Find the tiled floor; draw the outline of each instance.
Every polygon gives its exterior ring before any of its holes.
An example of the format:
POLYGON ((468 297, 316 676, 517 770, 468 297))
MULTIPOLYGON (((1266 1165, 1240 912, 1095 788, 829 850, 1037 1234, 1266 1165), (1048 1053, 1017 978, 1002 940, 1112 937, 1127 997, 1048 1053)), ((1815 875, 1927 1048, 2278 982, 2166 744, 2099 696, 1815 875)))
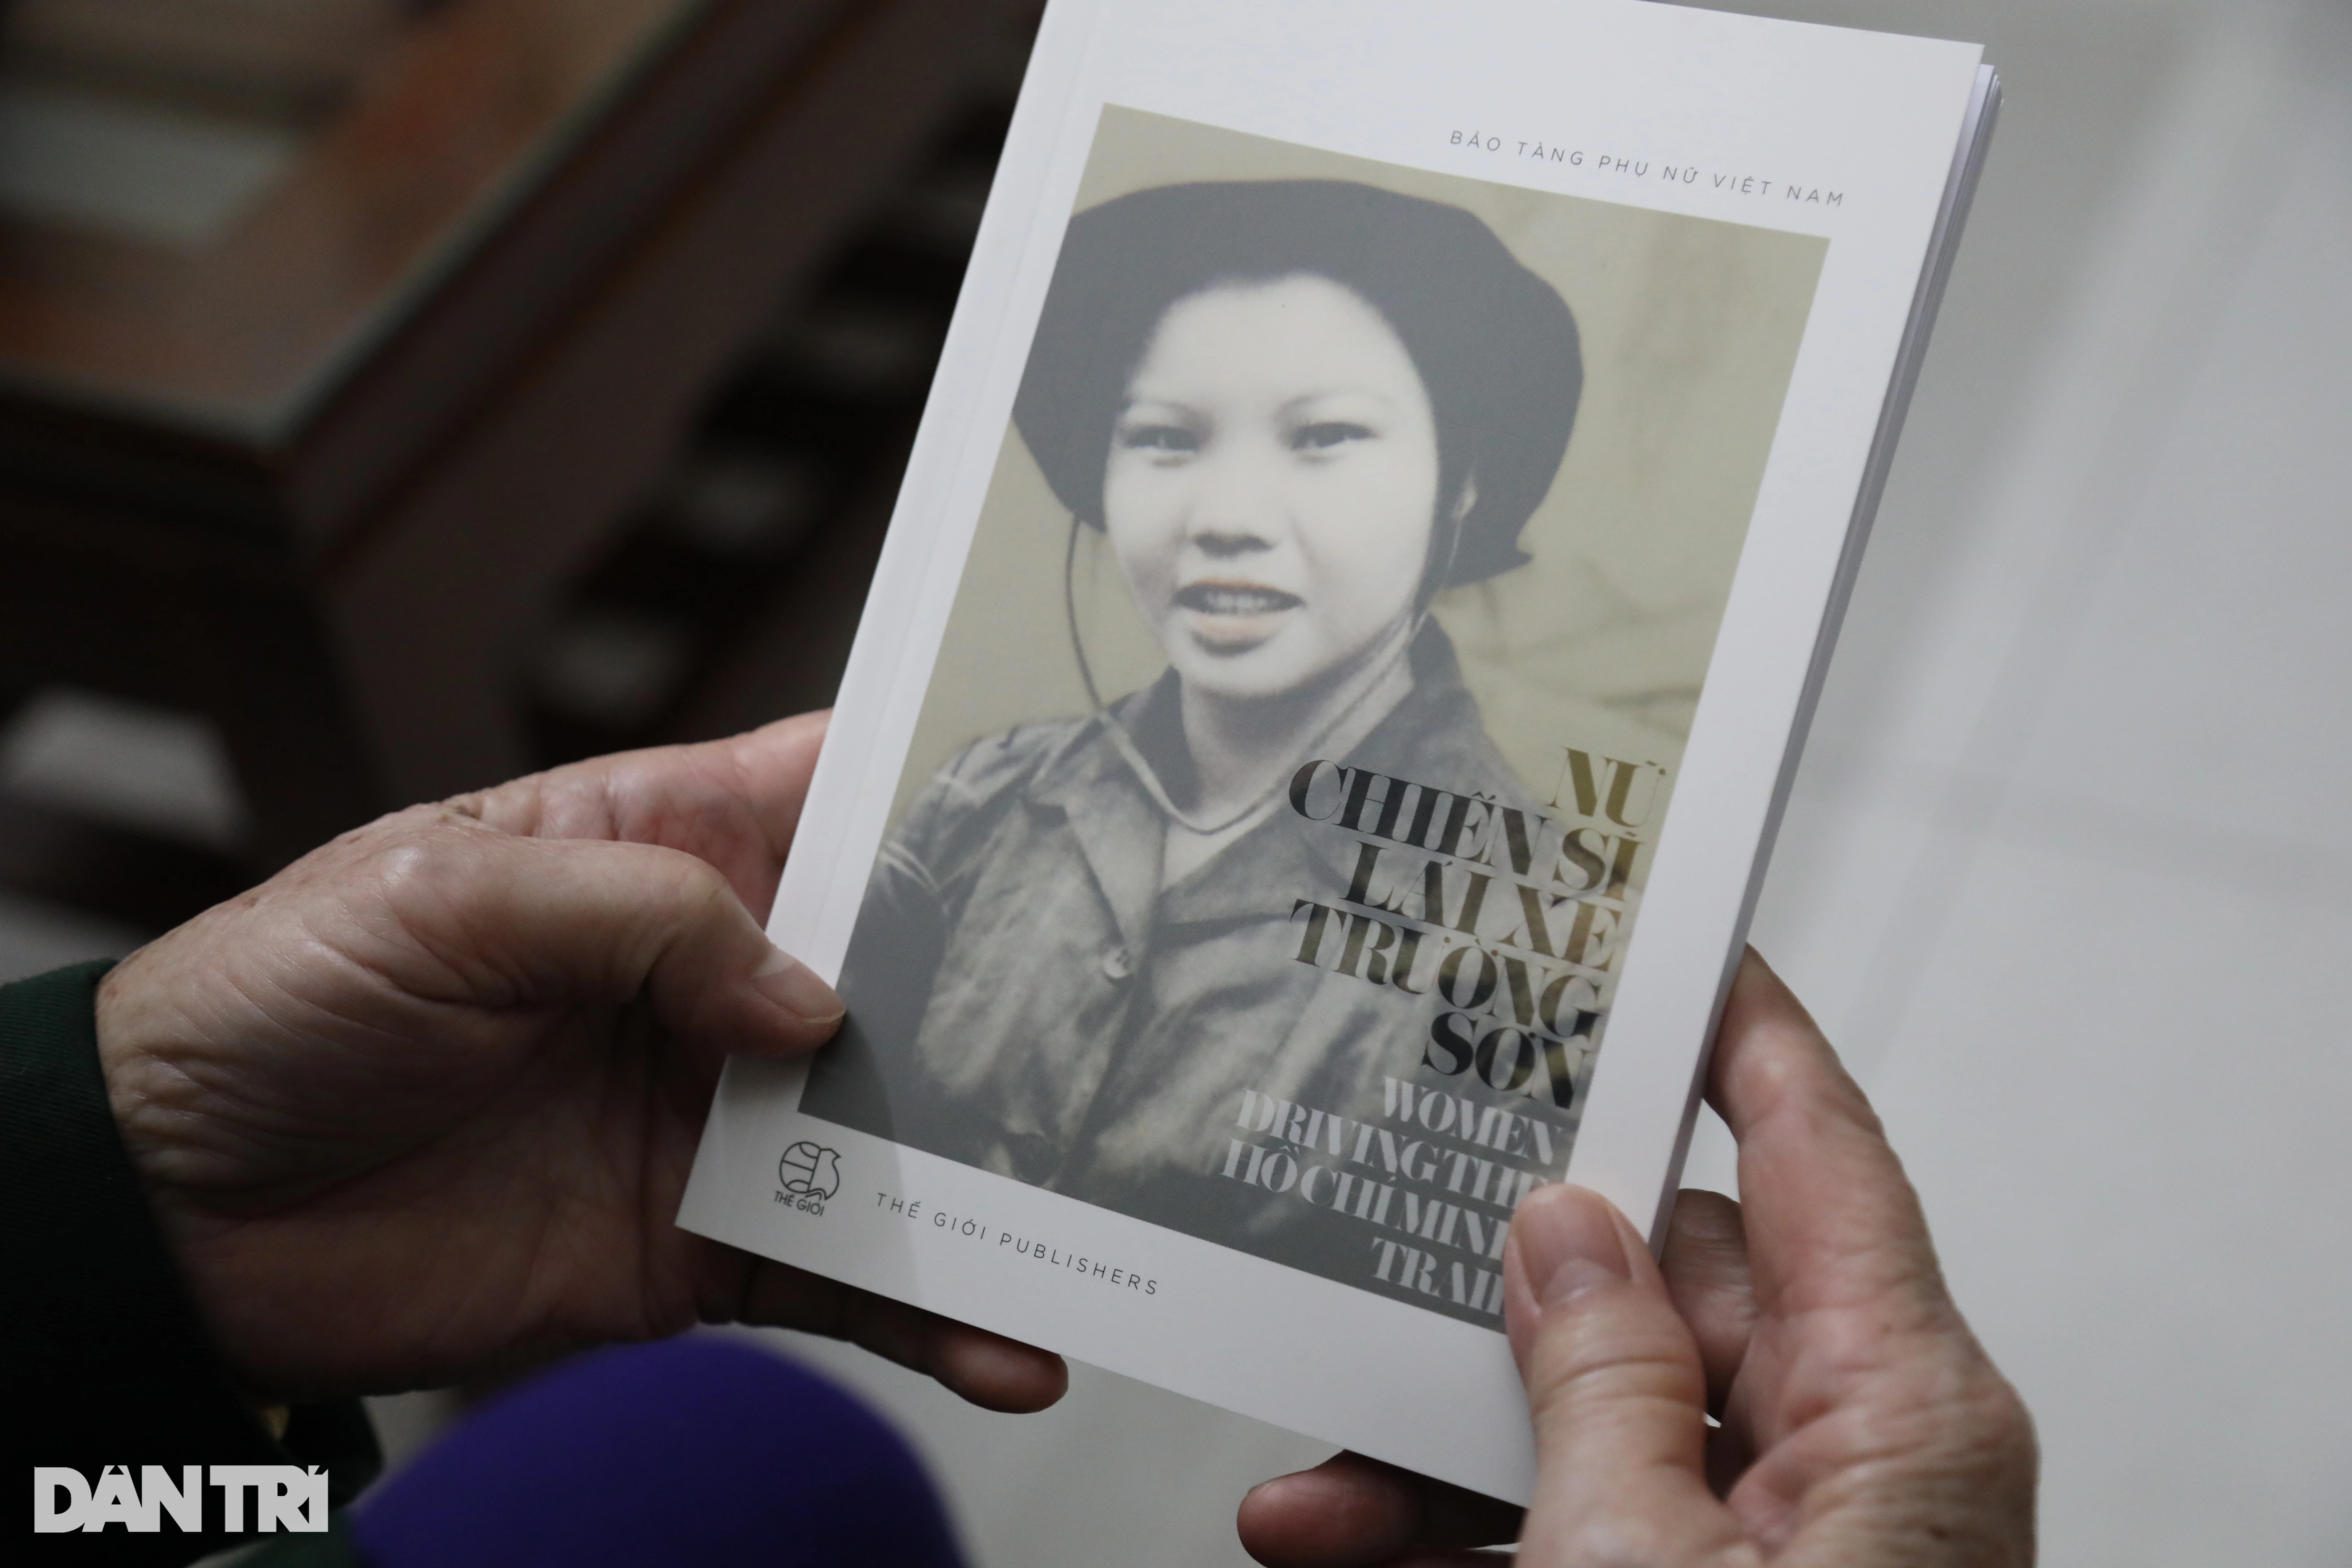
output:
POLYGON ((2352 1561, 2352 1508, 2337 1478, 2352 1449, 2329 1415, 2352 1392, 2352 1342, 2338 1302, 2352 1279, 2352 1145, 2335 1131, 2352 1076, 2341 1042, 2351 986, 2341 953, 2352 929, 2352 10, 2247 6, 2190 28, 2132 179, 2092 242, 2077 308, 2017 388, 2017 420, 1942 568, 1867 620, 1869 658, 1849 643, 1784 860, 1822 855, 1823 875, 1774 879, 1759 930, 1851 1045, 1929 1202, 1956 1289, 2039 1415, 2047 1451, 2046 1559, 2053 1564, 2324 1564, 2352 1561))
MULTIPOLYGON (((2352 1100, 2352 6, 2330 0, 1794 0, 1751 8, 1988 40, 2009 88, 2007 113, 1759 914, 1756 941, 1800 985, 1872 1089, 1927 1198, 1960 1299, 2038 1415, 2046 1448, 2046 1562, 2067 1568, 2321 1568, 2352 1561, 2352 1441, 2338 1413, 2352 1400, 2352 1141, 2336 1131, 2352 1100)), ((1230 1510, 1251 1479, 1318 1458, 1318 1446, 1083 1368, 1064 1407, 1033 1419, 991 1418, 838 1346, 805 1348, 896 1411, 936 1460, 983 1564, 1238 1564, 1230 1510)), ((0 901, 0 975, 133 940, 0 901)), ((1727 1183, 1728 1151, 1714 1131, 1695 1157, 1694 1180, 1727 1183)))

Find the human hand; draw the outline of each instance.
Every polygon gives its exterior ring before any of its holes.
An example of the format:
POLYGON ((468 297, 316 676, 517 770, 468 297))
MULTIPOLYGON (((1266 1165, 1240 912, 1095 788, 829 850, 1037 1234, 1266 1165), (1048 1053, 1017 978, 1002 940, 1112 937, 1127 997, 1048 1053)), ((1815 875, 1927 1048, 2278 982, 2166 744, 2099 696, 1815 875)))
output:
POLYGON ((447 1384, 586 1343, 666 1335, 704 1320, 779 1324, 853 1339, 996 1409, 1042 1408, 1066 1385, 1059 1358, 682 1232, 673 1221, 724 1055, 797 1056, 814 1050, 836 1029, 843 1005, 814 973, 772 946, 761 931, 825 729, 814 714, 727 741, 603 758, 392 816, 348 834, 140 951, 106 976, 97 998, 99 1050, 118 1125, 202 1317, 231 1368, 263 1404, 447 1384))
POLYGON ((1539 1465, 1534 1502, 1523 1520, 1502 1504, 1351 1455, 1257 1488, 1241 1505, 1243 1542, 1262 1563, 1290 1568, 1496 1560, 1450 1554, 1475 1544, 1517 1540, 1522 1568, 1741 1568, 1768 1562, 1807 1568, 2022 1568, 2033 1561, 2036 1447, 2028 1413, 1970 1333, 1945 1288, 1917 1200, 1865 1099, 1793 995, 1752 952, 1739 972, 1719 1032, 1707 1093, 1738 1140, 1741 1205, 1707 1192, 1680 1194, 1661 1266, 1626 1219, 1594 1193, 1560 1185, 1531 1194, 1516 1215, 1505 1258, 1506 1315, 1512 1348, 1529 1391, 1539 1465))

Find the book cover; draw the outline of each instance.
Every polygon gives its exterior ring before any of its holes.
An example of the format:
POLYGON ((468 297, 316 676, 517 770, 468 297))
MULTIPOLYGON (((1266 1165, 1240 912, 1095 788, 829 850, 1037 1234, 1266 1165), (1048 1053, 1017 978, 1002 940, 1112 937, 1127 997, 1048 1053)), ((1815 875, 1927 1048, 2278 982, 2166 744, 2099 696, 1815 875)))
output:
POLYGON ((1061 1, 1048 16, 772 930, 840 985, 849 1020, 811 1066, 732 1065, 681 1218, 690 1228, 1503 1496, 1521 1494, 1531 1465, 1500 1321, 1500 1257, 1513 1207, 1538 1183, 1578 1179, 1649 1222, 1671 1195, 1709 1029, 1916 357, 1989 95, 1974 48, 1628 4, 1061 1))

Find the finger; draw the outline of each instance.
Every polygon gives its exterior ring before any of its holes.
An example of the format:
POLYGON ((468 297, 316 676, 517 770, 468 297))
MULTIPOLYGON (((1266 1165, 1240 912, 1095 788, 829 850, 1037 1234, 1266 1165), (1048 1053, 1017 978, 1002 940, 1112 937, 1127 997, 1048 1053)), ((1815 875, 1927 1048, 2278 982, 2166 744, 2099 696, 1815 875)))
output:
POLYGON ((685 852, 635 844, 550 841, 509 837, 425 809, 418 823, 392 839, 373 861, 396 938, 428 961, 400 979, 417 995, 439 986, 446 1000, 495 1007, 560 1007, 648 1000, 664 1026, 693 1049, 782 1056, 805 1053, 828 1038, 844 1013, 839 997, 804 965, 772 946, 715 868, 685 852))
MULTIPOLYGON (((1352 1453, 1341 1453, 1315 1468, 1262 1482, 1244 1498, 1235 1522, 1242 1543, 1255 1560, 1273 1568, 1356 1568, 1402 1562, 1440 1561, 1437 1553, 1515 1541, 1522 1512, 1508 1504, 1352 1453)), ((1475 1560, 1492 1565, 1496 1560, 1486 1555, 1475 1560)))
POLYGON ((730 1316, 745 1323, 793 1329, 846 1341, 933 1379, 976 1405, 1005 1413, 1030 1413, 1057 1402, 1067 1389, 1067 1367, 1060 1356, 828 1279, 746 1255, 750 1271, 740 1303, 730 1316))
POLYGON ((1758 1298, 1766 1310, 1787 1315, 1868 1300, 1906 1315, 1889 1329, 1948 1326, 1953 1315, 1917 1200, 1874 1110, 1808 1013, 1752 949, 1745 957, 1726 1007, 1710 1070, 1709 1096, 1738 1141, 1744 1228, 1758 1298))
POLYGON ((1696 1342, 1706 1381, 1708 1411, 1724 1423, 1707 1434, 1706 1471, 1712 1489, 1721 1496, 1753 1458, 1753 1436, 1742 1412, 1730 1409, 1732 1389, 1748 1359, 1758 1315, 1739 1204, 1725 1195, 1700 1189, 1686 1189, 1678 1193, 1660 1264, 1670 1298, 1696 1342))
POLYGON ((1744 1541, 1744 1530, 1710 1493, 1704 1470, 1706 1386, 1700 1353, 1640 1235, 1605 1199, 1584 1188, 1559 1184, 1536 1191, 1517 1209, 1505 1253, 1505 1317, 1528 1394, 1538 1455, 1536 1494, 1522 1539, 1522 1559, 1535 1563, 1619 1562, 1648 1568, 1681 1568, 1712 1562, 1744 1541))
POLYGON ((1677 1194, 1660 1264, 1670 1299, 1696 1342, 1707 1384, 1709 1411, 1720 1415, 1730 1384, 1746 1357, 1758 1316, 1740 1205, 1729 1197, 1704 1189, 1686 1189, 1677 1194))
MULTIPOLYGON (((771 860, 779 872, 792 846, 832 717, 829 709, 778 721, 720 743, 728 749, 729 765, 734 773, 736 793, 746 801, 762 833, 771 860)), ((745 900, 764 922, 774 893, 772 875, 745 900)))
POLYGON ((1761 1455, 1727 1496, 1760 1542, 1777 1550, 1807 1529, 1832 1535, 1855 1518, 1905 1521, 1909 1533, 1940 1544, 1919 1562, 2030 1561, 2035 1447, 2029 1415, 1968 1330, 1941 1278, 1919 1202, 1867 1100, 1795 997, 1752 952, 1746 955, 1728 1000, 1710 1073, 1710 1093, 1739 1142, 1743 1216, 1759 1314, 1781 1326, 1749 1392, 1745 1379, 1726 1426, 1747 1427, 1761 1455), (1848 1506, 1824 1516, 1808 1500, 1837 1476, 1848 1506))
POLYGON ((451 800, 447 807, 502 832, 520 837, 638 842, 683 850, 716 866, 755 918, 765 921, 782 868, 793 838, 830 715, 822 711, 782 720, 740 735, 711 742, 644 749, 570 764, 451 800))

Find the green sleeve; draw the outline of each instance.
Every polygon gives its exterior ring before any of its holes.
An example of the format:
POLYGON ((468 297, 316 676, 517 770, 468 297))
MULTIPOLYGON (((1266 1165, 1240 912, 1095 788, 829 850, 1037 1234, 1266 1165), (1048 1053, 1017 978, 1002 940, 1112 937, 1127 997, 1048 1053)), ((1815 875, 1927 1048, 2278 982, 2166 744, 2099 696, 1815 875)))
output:
MULTIPOLYGON (((78 1466, 94 1479, 102 1467, 242 1463, 324 1465, 339 1504, 371 1479, 382 1464, 372 1429, 357 1401, 296 1407, 283 1441, 273 1439, 248 1406, 208 1341, 139 1184, 112 1117, 95 1042, 95 992, 108 963, 79 965, 0 988, 0 1405, 21 1485, 28 1466, 78 1466)), ((227 1534, 181 1534, 167 1524, 160 1533, 131 1536, 109 1528, 103 1551, 89 1536, 26 1536, 55 1549, 58 1561, 178 1564, 234 1542, 227 1534)), ((217 1493, 206 1507, 206 1523, 218 1524, 217 1493)))

